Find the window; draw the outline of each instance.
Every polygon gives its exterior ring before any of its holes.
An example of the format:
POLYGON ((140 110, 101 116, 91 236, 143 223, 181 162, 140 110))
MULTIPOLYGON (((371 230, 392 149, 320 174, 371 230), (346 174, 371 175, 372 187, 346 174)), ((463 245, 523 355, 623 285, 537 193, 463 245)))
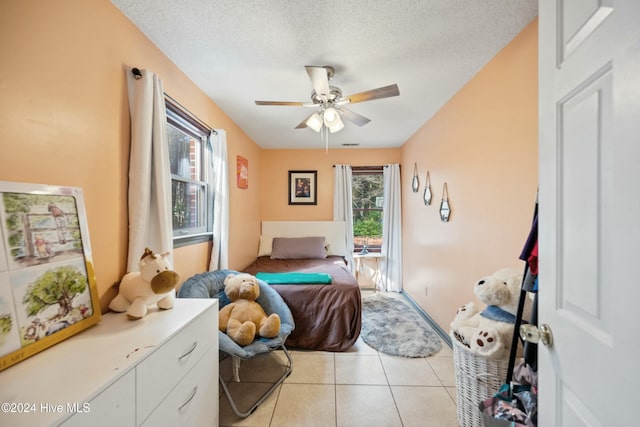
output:
POLYGON ((211 130, 166 96, 167 132, 170 162, 170 169, 172 184, 172 219, 173 225, 174 247, 209 240, 211 236, 212 224, 212 194, 206 178, 211 172, 208 168, 211 153, 207 141, 211 130))
POLYGON ((383 167, 352 167, 353 182, 352 189, 354 241, 354 249, 357 253, 366 245, 369 251, 374 252, 380 252, 382 239, 383 205, 383 167))

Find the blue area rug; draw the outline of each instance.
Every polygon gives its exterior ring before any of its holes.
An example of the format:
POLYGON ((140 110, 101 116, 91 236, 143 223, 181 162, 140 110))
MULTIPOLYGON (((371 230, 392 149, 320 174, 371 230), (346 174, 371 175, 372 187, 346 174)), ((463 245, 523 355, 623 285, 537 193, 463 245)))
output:
POLYGON ((368 345, 381 352, 390 355, 415 358, 433 355, 441 349, 442 343, 441 339, 433 329, 412 307, 398 299, 379 293, 363 298, 361 337, 368 345))

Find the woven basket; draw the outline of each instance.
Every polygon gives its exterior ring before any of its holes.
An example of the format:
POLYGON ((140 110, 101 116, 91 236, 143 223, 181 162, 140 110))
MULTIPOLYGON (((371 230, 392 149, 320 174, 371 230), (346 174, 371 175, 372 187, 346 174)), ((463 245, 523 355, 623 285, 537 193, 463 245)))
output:
POLYGON ((508 368, 508 359, 487 359, 472 352, 451 335, 453 346, 454 362, 456 379, 457 407, 458 422, 461 427, 484 427, 483 417, 479 409, 479 403, 495 394, 506 379, 508 368))

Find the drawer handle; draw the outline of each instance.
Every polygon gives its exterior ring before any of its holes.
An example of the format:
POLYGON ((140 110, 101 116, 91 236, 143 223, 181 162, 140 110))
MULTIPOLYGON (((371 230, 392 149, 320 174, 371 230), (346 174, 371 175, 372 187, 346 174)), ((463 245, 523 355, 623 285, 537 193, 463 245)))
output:
POLYGON ((189 396, 178 408, 179 411, 183 411, 181 410, 190 403, 195 396, 197 392, 198 387, 196 385, 189 396))
POLYGON ((187 351, 178 357, 179 360, 181 360, 189 355, 196 349, 197 345, 197 341, 195 341, 187 351))

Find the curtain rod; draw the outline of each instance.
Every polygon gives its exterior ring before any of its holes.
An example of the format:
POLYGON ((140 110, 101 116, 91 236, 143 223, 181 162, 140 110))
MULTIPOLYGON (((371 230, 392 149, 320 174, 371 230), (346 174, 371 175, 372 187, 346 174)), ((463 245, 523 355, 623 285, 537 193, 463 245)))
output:
MULTIPOLYGON (((172 103, 186 114, 191 118, 212 132, 217 135, 217 131, 214 128, 193 115, 193 114, 180 103, 172 97, 165 92, 164 95, 166 99, 167 97, 170 101, 172 103)), ((135 67, 131 69, 131 71, 137 81, 142 78, 142 74, 140 69, 135 67)))
POLYGON ((183 113, 188 115, 191 118, 196 121, 201 125, 208 129, 215 134, 217 134, 217 131, 211 126, 201 120, 195 116, 187 109, 181 104, 172 97, 165 92, 164 95, 170 102, 180 109, 183 113))
MULTIPOLYGON (((384 167, 380 165, 376 166, 353 166, 349 165, 353 168, 361 168, 363 169, 368 168, 372 169, 384 167)), ((339 166, 335 164, 334 163, 333 167, 339 166)))
MULTIPOLYGON (((380 166, 351 166, 352 168, 367 169, 378 169, 389 166, 387 165, 384 165, 380 166)), ((338 165, 334 164, 333 166, 334 168, 338 165)), ((400 164, 399 166, 401 166, 400 164)))

